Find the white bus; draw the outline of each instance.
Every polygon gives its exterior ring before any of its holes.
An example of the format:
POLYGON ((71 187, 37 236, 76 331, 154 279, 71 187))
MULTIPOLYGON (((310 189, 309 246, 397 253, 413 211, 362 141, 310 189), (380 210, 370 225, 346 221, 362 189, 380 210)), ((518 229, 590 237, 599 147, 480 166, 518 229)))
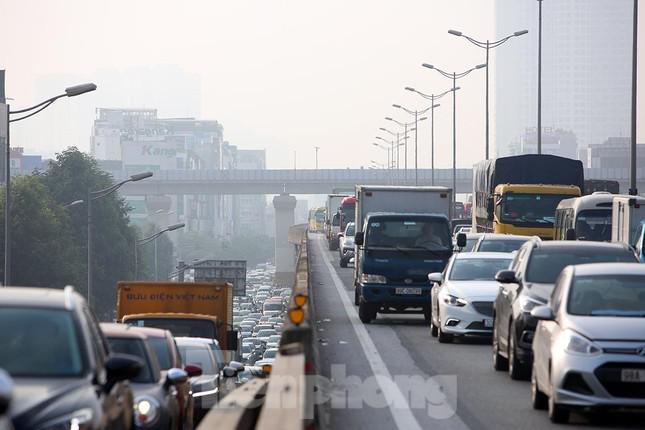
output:
POLYGON ((556 208, 556 217, 554 225, 554 240, 568 240, 611 241, 612 229, 612 207, 614 198, 621 195, 612 194, 607 192, 599 191, 590 195, 562 200, 556 208))

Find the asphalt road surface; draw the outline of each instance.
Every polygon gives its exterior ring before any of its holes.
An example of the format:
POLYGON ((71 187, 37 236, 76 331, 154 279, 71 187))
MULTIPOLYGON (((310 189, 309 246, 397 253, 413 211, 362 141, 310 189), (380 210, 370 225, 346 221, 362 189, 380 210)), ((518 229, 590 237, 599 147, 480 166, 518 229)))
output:
MULTIPOLYGON (((545 429, 563 427, 550 423, 546 411, 533 411, 530 400, 530 385, 528 381, 512 381, 505 372, 497 372, 492 368, 490 344, 484 340, 457 340, 452 344, 440 344, 431 336, 429 327, 420 315, 379 315, 377 320, 367 325, 360 322, 353 301, 352 268, 339 268, 337 251, 328 251, 326 242, 322 235, 310 234, 310 268, 317 328, 316 332, 320 361, 320 372, 326 382, 321 383, 327 401, 323 406, 322 421, 330 429, 366 429, 373 430, 397 428, 403 430, 432 429, 545 429)), ((645 414, 624 412, 608 414, 573 414, 569 426, 583 426, 589 428, 645 428, 645 414)))

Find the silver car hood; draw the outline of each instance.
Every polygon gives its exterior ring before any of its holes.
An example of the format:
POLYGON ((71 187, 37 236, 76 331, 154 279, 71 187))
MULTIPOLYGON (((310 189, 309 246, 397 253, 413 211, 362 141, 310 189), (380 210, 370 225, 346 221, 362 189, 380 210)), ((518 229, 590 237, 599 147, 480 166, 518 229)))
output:
POLYGON ((494 301, 498 293, 500 284, 496 281, 477 280, 465 281, 449 281, 445 285, 446 291, 447 293, 461 298, 476 299, 484 301, 494 301))
POLYGON ((568 315, 565 327, 575 331, 583 335, 591 340, 600 341, 645 341, 645 318, 627 317, 579 316, 574 316, 568 315))

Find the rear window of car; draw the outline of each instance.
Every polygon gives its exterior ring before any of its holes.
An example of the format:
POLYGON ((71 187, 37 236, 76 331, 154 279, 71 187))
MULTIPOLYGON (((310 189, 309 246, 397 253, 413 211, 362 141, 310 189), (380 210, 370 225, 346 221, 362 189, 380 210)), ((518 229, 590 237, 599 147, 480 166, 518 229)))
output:
POLYGON ((610 249, 603 247, 596 248, 592 247, 579 248, 579 249, 566 247, 561 249, 536 249, 532 252, 529 260, 525 277, 526 281, 536 283, 540 283, 553 284, 563 268, 569 265, 586 264, 606 262, 637 262, 636 256, 630 251, 622 248, 610 249))
POLYGON ((155 382, 153 376, 149 359, 146 353, 145 348, 144 341, 138 338, 128 338, 108 337, 108 341, 113 352, 124 354, 132 355, 138 358, 143 362, 143 366, 139 373, 132 381, 142 383, 148 383, 155 382))
POLYGON ((482 240, 477 249, 480 252, 502 252, 509 253, 518 250, 527 240, 482 240))
POLYGON ((204 375, 210 375, 220 373, 215 368, 214 359, 208 345, 183 345, 179 344, 178 348, 182 357, 183 362, 187 365, 195 365, 200 367, 204 375))
POLYGON ((166 339, 159 337, 149 337, 148 340, 156 355, 159 362, 160 368, 162 370, 169 370, 172 366, 172 360, 170 350, 166 339))
POLYGON ((568 303, 568 312, 573 315, 589 316, 622 317, 645 318, 645 277, 636 275, 607 275, 603 276, 583 276, 575 279, 570 289, 568 303))

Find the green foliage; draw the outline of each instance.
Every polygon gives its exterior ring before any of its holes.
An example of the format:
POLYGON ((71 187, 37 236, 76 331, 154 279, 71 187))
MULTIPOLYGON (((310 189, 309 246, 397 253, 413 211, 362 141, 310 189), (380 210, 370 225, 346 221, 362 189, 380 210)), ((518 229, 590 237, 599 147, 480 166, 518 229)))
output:
POLYGON ((218 259, 247 260, 247 266, 251 266, 274 259, 275 244, 274 239, 264 235, 241 235, 233 237, 230 241, 225 241, 193 232, 183 232, 179 234, 178 243, 178 259, 183 261, 189 264, 195 260, 210 259, 218 259))
MULTIPOLYGON (((83 279, 84 269, 76 264, 76 251, 72 237, 72 225, 68 214, 52 197, 40 179, 34 176, 13 177, 11 191, 12 200, 11 209, 11 239, 12 247, 11 276, 13 285, 61 288, 69 284, 84 285, 83 279)), ((4 189, 1 194, 1 210, 4 214, 4 189)), ((4 223, 0 226, 2 242, 4 243, 4 223)))

